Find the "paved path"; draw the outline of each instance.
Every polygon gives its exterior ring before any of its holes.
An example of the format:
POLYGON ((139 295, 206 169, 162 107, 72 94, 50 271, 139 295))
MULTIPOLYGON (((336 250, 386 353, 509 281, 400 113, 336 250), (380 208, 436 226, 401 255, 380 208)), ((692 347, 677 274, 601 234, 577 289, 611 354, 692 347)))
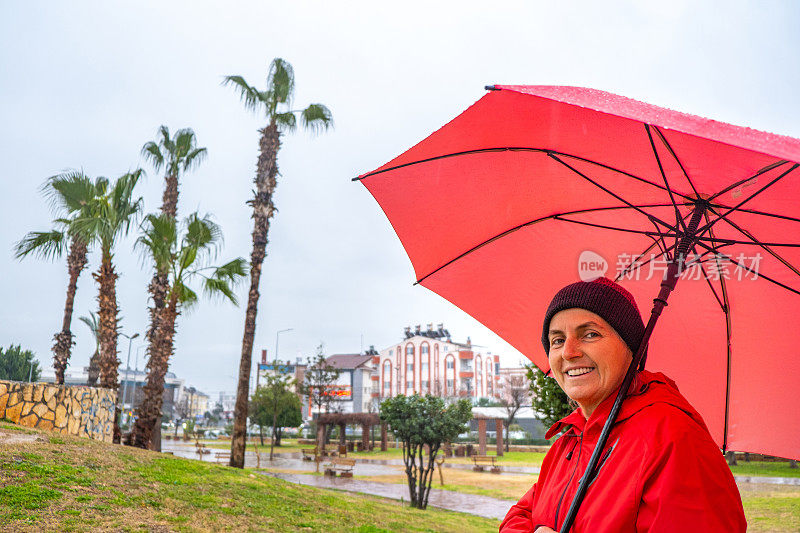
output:
MULTIPOLYGON (((397 500, 403 499, 408 500, 408 486, 404 484, 395 484, 374 482, 347 478, 324 476, 316 476, 308 474, 296 474, 262 473, 291 482, 320 488, 341 490, 362 493, 390 498, 397 500)), ((435 489, 431 489, 429 499, 429 506, 500 520, 505 517, 506 513, 514 502, 502 500, 484 496, 466 494, 450 491, 435 489)))

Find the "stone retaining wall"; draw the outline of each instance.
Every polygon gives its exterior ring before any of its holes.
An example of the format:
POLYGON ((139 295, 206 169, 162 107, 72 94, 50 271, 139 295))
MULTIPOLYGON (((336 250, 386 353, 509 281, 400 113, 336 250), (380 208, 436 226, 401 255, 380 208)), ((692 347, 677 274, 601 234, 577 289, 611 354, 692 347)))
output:
POLYGON ((0 380, 0 417, 21 425, 80 436, 112 443, 113 431, 113 419, 117 397, 116 393, 107 389, 84 386, 64 386, 42 383, 25 383, 0 380))

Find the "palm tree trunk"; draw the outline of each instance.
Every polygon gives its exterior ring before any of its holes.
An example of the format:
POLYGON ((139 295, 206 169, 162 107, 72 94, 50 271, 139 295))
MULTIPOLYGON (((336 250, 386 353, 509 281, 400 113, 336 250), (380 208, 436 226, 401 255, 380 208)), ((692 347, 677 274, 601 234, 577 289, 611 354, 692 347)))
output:
POLYGON ((275 122, 261 130, 260 151, 255 182, 256 186, 255 198, 250 202, 253 207, 254 229, 252 234, 253 242, 250 271, 251 279, 242 346, 232 440, 230 466, 244 468, 249 385, 259 292, 260 277, 267 244, 270 221, 274 213, 274 205, 272 199, 276 187, 277 165, 277 156, 280 146, 280 133, 275 122))
POLYGON ((167 174, 165 177, 165 187, 162 199, 162 204, 161 211, 163 215, 166 215, 174 219, 177 217, 177 207, 179 191, 178 174, 167 174))
POLYGON ((99 349, 95 351, 95 352, 90 359, 89 363, 87 381, 87 386, 96 386, 99 376, 99 349))
MULTIPOLYGON (((165 310, 166 298, 170 287, 168 274, 166 270, 157 269, 148 287, 152 302, 152 307, 148 310, 150 317, 150 323, 146 335, 149 346, 147 351, 148 357, 147 367, 152 371, 154 367, 160 368, 164 363, 164 359, 168 360, 172 352, 171 339, 168 353, 165 358, 162 352, 165 345, 163 322, 166 316, 165 310), (150 362, 155 357, 158 361, 153 368, 150 362)), ((178 179, 177 174, 166 174, 165 179, 165 188, 163 192, 161 213, 174 219, 177 215, 178 189, 178 179)), ((151 411, 156 404, 160 413, 163 391, 163 375, 161 381, 161 391, 157 392, 159 387, 155 383, 152 387, 144 386, 143 391, 145 395, 142 410, 146 407, 151 411), (150 394, 157 394, 158 398, 150 397, 150 394)), ((152 435, 150 431, 143 435, 144 425, 137 424, 134 429, 134 436, 132 440, 135 446, 146 448, 150 445, 152 435)), ((174 336, 174 321, 171 335, 174 336)), ((150 382, 150 373, 148 373, 148 385, 150 382)), ((152 413, 148 413, 148 417, 152 417, 152 413)))
POLYGON ((146 384, 143 388, 144 396, 135 425, 132 442, 134 446, 146 449, 151 447, 153 433, 156 425, 161 423, 165 377, 174 348, 173 343, 178 312, 177 307, 177 293, 174 293, 162 311, 157 345, 151 344, 147 366, 148 372, 146 384))
POLYGON ((69 280, 62 326, 61 331, 54 336, 55 343, 52 349, 54 353, 54 367, 56 384, 64 384, 64 376, 73 343, 73 336, 70 329, 78 278, 87 263, 87 244, 80 240, 72 239, 70 247, 70 252, 67 260, 68 264, 69 280))
MULTIPOLYGON (((98 334, 100 342, 100 386, 118 392, 118 367, 120 362, 117 356, 117 341, 118 337, 117 324, 117 316, 116 281, 118 277, 113 266, 110 253, 104 251, 100 269, 94 276, 99 286, 98 302, 99 306, 99 319, 98 334)), ((119 443, 121 435, 119 424, 119 405, 115 410, 113 437, 114 443, 119 443)))

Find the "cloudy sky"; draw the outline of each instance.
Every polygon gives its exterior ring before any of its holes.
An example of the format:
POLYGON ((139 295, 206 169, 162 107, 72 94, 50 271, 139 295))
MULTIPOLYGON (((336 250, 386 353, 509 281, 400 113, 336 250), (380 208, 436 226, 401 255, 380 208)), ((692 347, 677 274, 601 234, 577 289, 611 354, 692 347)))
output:
MULTIPOLYGON (((350 178, 373 169, 413 145, 482 96, 486 84, 544 84, 588 86, 732 123, 800 137, 800 36, 796 29, 800 11, 797 2, 694 2, 673 0, 669 2, 270 2, 138 2, 124 5, 106 2, 4 2, 0 8, 0 267, 3 274, 0 314, 0 345, 21 344, 49 366, 52 335, 60 328, 67 279, 65 262, 15 261, 11 248, 27 231, 48 229, 52 216, 38 189, 47 177, 67 169, 82 169, 90 175, 114 177, 142 165, 149 173, 139 190, 148 213, 158 210, 163 181, 138 155, 142 144, 154 138, 158 125, 193 128, 209 158, 182 181, 179 214, 212 213, 225 232, 225 247, 219 258, 249 257, 252 226, 249 207, 262 117, 246 112, 231 89, 220 86, 223 75, 241 74, 252 84, 263 87, 270 59, 281 56, 295 66, 297 105, 321 101, 333 111, 336 129, 315 137, 301 132, 285 137, 279 160, 281 173, 261 291, 254 356, 266 347, 272 356, 278 329, 294 328, 280 336, 280 357, 307 356, 323 341, 328 353, 356 352, 372 344, 381 349, 397 341, 406 325, 443 322, 458 341, 470 336, 473 342, 501 355, 504 365, 516 365, 522 356, 470 317, 424 288, 414 287, 412 266, 379 208, 365 189, 350 178)), ((210 393, 234 390, 242 338, 246 286, 240 287, 242 308, 207 301, 180 319, 172 370, 186 382, 210 393)), ((122 332, 144 332, 150 267, 132 247, 132 234, 120 242, 115 255, 122 332)), ((87 328, 76 319, 96 308, 96 287, 87 270, 79 281, 73 329, 77 336, 71 366, 84 367, 95 346, 87 328)), ((131 367, 138 351, 140 369, 144 352, 140 338, 133 341, 131 367)), ((119 339, 123 367, 129 343, 119 339)), ((442 209, 467 209, 442 199, 442 209)), ((98 259, 92 254, 90 268, 96 270, 98 259)))

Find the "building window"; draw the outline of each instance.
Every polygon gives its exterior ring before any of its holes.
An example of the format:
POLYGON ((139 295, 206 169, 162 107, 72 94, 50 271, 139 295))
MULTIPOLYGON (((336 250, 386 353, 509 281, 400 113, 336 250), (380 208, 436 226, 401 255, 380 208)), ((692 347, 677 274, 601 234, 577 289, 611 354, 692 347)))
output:
POLYGON ((407 343, 405 350, 405 356, 406 374, 405 387, 406 391, 414 390, 415 386, 414 358, 415 354, 415 346, 411 343, 407 343))
POLYGON ((386 397, 391 396, 392 376, 392 368, 391 361, 387 360, 384 360, 382 368, 383 394, 386 397))
POLYGON ((448 359, 446 363, 446 368, 449 369, 453 369, 454 367, 454 362, 452 359, 448 359))
POLYGON ((426 355, 429 353, 429 346, 427 343, 423 343, 421 346, 421 354, 426 355))
POLYGON ((476 396, 483 396, 484 394, 482 384, 483 386, 482 373, 483 368, 481 356, 477 355, 475 359, 475 369, 476 391, 476 396))
POLYGON ((463 359, 465 360, 461 360, 460 369, 460 371, 464 372, 468 372, 472 371, 473 367, 472 366, 472 361, 468 359, 463 359))

